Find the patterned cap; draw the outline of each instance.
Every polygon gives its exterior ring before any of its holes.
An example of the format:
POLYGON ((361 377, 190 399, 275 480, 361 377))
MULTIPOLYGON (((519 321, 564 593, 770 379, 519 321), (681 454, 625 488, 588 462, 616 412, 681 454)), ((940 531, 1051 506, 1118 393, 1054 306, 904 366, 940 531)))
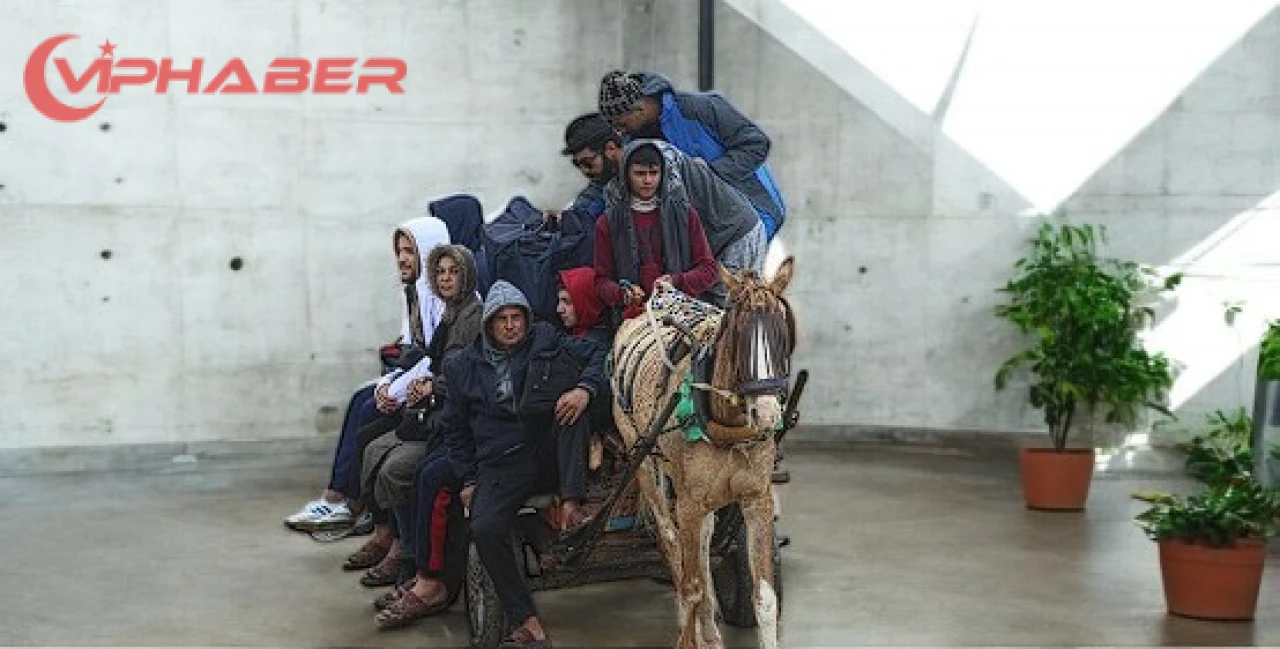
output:
POLYGON ((599 97, 599 113, 607 119, 613 119, 629 112, 642 96, 638 77, 616 69, 606 74, 601 83, 599 97))

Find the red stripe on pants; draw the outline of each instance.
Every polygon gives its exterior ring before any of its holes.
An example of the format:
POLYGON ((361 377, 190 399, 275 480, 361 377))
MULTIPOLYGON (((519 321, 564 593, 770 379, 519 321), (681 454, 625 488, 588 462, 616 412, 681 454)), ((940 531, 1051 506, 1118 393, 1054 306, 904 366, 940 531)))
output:
POLYGON ((430 556, 427 568, 433 572, 440 572, 443 568, 444 556, 445 552, 444 548, 447 531, 448 515, 447 508, 451 500, 451 495, 447 489, 442 489, 438 492, 433 504, 431 516, 430 543, 430 556))

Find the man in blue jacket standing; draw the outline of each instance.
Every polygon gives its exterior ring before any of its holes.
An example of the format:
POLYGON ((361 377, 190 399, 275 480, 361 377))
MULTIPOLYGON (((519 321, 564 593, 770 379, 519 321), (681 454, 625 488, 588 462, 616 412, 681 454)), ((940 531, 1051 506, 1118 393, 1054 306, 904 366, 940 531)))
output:
POLYGON ((605 75, 601 82, 598 105, 600 114, 611 121, 617 130, 632 139, 641 138, 665 140, 688 155, 703 159, 717 175, 746 195, 764 224, 768 241, 772 240, 786 218, 785 202, 766 162, 771 145, 770 139, 760 128, 719 94, 714 92, 699 93, 677 92, 665 77, 656 74, 613 71, 605 75))

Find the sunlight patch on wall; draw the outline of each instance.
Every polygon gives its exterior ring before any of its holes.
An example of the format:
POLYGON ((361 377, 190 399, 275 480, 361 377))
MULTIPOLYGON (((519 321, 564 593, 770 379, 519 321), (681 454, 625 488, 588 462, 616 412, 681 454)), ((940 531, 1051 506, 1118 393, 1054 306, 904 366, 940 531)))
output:
POLYGON ((943 125, 943 131, 1031 201, 1039 212, 1051 212, 1158 116, 1200 74, 1277 4, 1272 0, 1244 0, 1228 3, 1174 3, 1157 0, 1054 2, 999 0, 983 6, 965 65, 943 125))
POLYGON ((885 82, 923 113, 932 114, 938 105, 962 52, 969 31, 982 4, 977 0, 910 0, 880 1, 782 0, 783 4, 885 82))
MULTIPOLYGON (((843 66, 829 59, 811 61, 835 80, 853 63, 905 100, 895 110, 915 110, 938 119, 941 130, 1033 204, 1035 213, 1050 213, 1166 109, 1186 87, 1278 4, 1276 0, 1234 0, 1228 3, 1172 2, 1165 0, 1082 0, 1070 2, 1042 0, 773 0, 808 25, 809 37, 790 29, 778 36, 785 41, 823 36, 848 57, 843 66)), ((863 83, 854 98, 882 110, 892 107, 863 83)), ((733 1, 763 21, 769 0, 733 1)), ((881 115, 891 124, 910 125, 910 120, 881 115)))
POLYGON ((1251 406, 1256 352, 1252 351, 1265 330, 1267 321, 1280 316, 1280 263, 1275 248, 1280 239, 1280 192, 1255 207, 1234 217, 1215 232, 1160 269, 1163 275, 1182 271, 1186 277, 1178 290, 1173 310, 1144 337, 1151 349, 1164 352, 1183 366, 1170 395, 1171 406, 1176 410, 1183 407, 1225 372, 1235 372, 1236 384, 1224 388, 1231 391, 1222 396, 1247 408, 1251 406), (1238 305, 1241 309, 1229 325, 1225 313, 1230 305, 1238 305))

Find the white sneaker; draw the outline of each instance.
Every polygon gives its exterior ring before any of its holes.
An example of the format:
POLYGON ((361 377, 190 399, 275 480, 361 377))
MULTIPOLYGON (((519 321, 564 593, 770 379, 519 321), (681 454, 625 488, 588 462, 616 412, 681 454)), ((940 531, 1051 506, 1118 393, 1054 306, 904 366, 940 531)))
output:
POLYGON ((285 525, 293 529, 307 532, 326 529, 349 527, 354 523, 354 519, 346 503, 329 503, 322 500, 316 500, 308 503, 298 512, 288 517, 284 521, 285 525))

